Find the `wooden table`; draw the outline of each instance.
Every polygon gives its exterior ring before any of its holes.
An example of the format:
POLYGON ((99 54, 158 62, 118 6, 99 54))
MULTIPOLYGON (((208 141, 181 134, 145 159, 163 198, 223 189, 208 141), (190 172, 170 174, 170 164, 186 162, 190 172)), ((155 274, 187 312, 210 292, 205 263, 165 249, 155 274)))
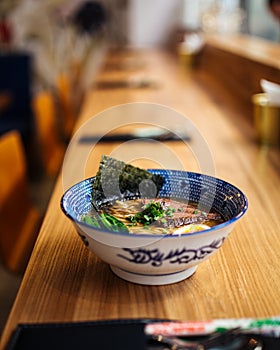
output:
POLYGON ((257 62, 261 64, 265 64, 272 68, 280 69, 280 56, 279 43, 272 42, 258 37, 253 37, 249 35, 243 35, 237 34, 235 35, 231 35, 230 37, 226 35, 223 36, 219 35, 211 35, 207 37, 207 43, 212 46, 233 53, 234 55, 238 55, 250 60, 250 61, 257 62))
MULTIPOLYGON (((222 84, 223 88, 232 92, 233 98, 235 98, 238 105, 250 107, 252 103, 252 95, 262 91, 260 80, 265 79, 280 84, 280 48, 279 44, 270 42, 261 38, 243 35, 212 35, 206 37, 206 44, 203 48, 199 66, 213 76, 219 77, 219 83, 222 84)), ((253 119, 251 115, 245 115, 243 117, 253 119)))
MULTIPOLYGON (((146 87, 92 88, 86 96, 77 126, 76 131, 91 117, 115 105, 132 102, 146 102, 162 104, 175 109, 194 123, 211 151, 217 176, 238 186, 248 196, 249 208, 221 249, 210 259, 199 266, 197 272, 190 278, 179 283, 163 286, 146 286, 129 283, 114 276, 109 267, 86 249, 69 221, 60 210, 60 199, 65 187, 76 180, 75 172, 79 171, 79 161, 83 154, 85 145, 77 145, 72 153, 68 174, 62 173, 58 179, 35 247, 3 335, 1 349, 5 344, 18 323, 33 323, 96 320, 122 318, 164 318, 190 320, 205 320, 214 318, 261 317, 280 314, 280 223, 279 219, 280 205, 280 176, 279 149, 263 148, 256 143, 253 125, 243 116, 253 111, 244 109, 232 100, 232 95, 221 89, 214 79, 204 71, 184 69, 178 64, 177 58, 164 52, 150 52, 115 53, 106 69, 98 76, 97 81, 113 80, 148 79, 156 84, 146 87), (116 62, 121 63, 118 71, 116 62)), ((101 154, 112 154, 120 144, 97 144, 84 169, 84 177, 95 175, 101 154)), ((187 170, 199 171, 199 164, 185 144, 178 142, 168 142, 168 146, 180 160, 187 170)), ((136 159, 137 164, 150 167, 150 160, 136 159)), ((143 149, 149 159, 150 145, 143 145, 143 149)), ((138 150, 139 146, 135 145, 130 148, 131 156, 138 150)))

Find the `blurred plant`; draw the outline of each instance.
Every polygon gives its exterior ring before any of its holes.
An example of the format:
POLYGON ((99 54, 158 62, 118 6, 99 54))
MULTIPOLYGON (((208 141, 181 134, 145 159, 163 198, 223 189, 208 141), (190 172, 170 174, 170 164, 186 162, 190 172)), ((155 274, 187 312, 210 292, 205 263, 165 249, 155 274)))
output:
POLYGON ((77 28, 82 34, 86 33, 87 34, 93 34, 100 29, 101 29, 106 19, 106 15, 103 7, 100 3, 96 2, 87 1, 77 10, 72 19, 73 23, 75 24, 77 28))
MULTIPOLYGON (((34 64, 34 71, 36 78, 35 83, 38 87, 56 89, 57 87, 57 80, 60 75, 64 74, 68 76, 76 90, 81 90, 87 88, 89 81, 98 67, 103 52, 106 45, 106 37, 103 25, 106 19, 105 11, 99 2, 81 2, 74 12, 65 16, 63 11, 68 2, 67 0, 22 0, 10 14, 9 18, 12 25, 14 35, 13 40, 14 49, 19 49, 32 53, 34 64)), ((80 92, 76 91, 76 97, 80 92)))
POLYGON ((0 5, 0 18, 6 17, 17 5, 18 7, 18 5, 20 1, 18 0, 1 0, 0 5))
POLYGON ((0 5, 0 51, 8 49, 12 40, 12 32, 11 27, 7 18, 11 11, 19 4, 19 0, 1 0, 0 5))

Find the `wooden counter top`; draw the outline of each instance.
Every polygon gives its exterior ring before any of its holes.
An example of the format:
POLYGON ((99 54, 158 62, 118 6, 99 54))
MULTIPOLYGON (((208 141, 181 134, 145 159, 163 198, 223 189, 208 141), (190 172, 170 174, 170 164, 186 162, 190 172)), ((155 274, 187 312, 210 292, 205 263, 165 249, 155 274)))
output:
MULTIPOLYGON (((162 104, 175 109, 194 123, 209 147, 215 166, 215 175, 232 183, 244 191, 249 201, 249 208, 221 249, 211 258, 199 266, 197 272, 190 278, 179 283, 163 286, 141 286, 121 280, 112 273, 109 267, 86 249, 69 221, 60 210, 60 199, 67 183, 75 182, 80 160, 86 146, 78 145, 73 151, 69 171, 60 175, 55 188, 35 247, 1 340, 2 350, 18 323, 60 322, 125 318, 163 318, 189 320, 205 320, 215 318, 256 317, 280 315, 280 242, 279 238, 280 226, 279 216, 280 208, 280 174, 279 149, 262 148, 256 143, 253 126, 244 116, 251 111, 236 104, 232 94, 220 88, 211 75, 199 70, 185 70, 180 67, 175 57, 163 52, 142 52, 111 55, 111 61, 126 62, 120 70, 107 70, 100 73, 97 81, 112 80, 146 79, 155 83, 150 87, 125 87, 100 89, 92 88, 86 96, 76 130, 80 128, 90 118, 105 109, 119 104, 133 102, 148 102, 162 104), (129 63, 136 63, 133 70, 129 63)), ((96 144, 84 170, 84 177, 95 175, 101 154, 110 154, 116 151, 119 144, 96 144)), ((183 143, 173 142, 167 144, 188 171, 200 171, 197 159, 183 143)), ((151 153, 150 145, 142 145, 142 150, 149 157, 151 153)), ((130 148, 132 158, 137 149, 136 145, 130 148)), ((99 122, 95 131, 107 122, 99 122)), ((141 159, 138 164, 146 165, 141 159)))
MULTIPOLYGON (((260 84, 261 79, 265 79, 276 83, 280 83, 280 45, 255 37, 243 35, 220 35, 218 36, 206 36, 205 41, 205 45, 198 60, 200 69, 206 72, 213 77, 215 82, 228 94, 232 94, 232 99, 235 99, 235 104, 239 106, 246 107, 248 111, 251 109, 252 101, 252 95, 263 91, 260 84)), ((250 113, 245 113, 244 116, 251 124, 253 121, 252 109, 250 113)))
POLYGON ((256 62, 278 69, 280 69, 280 44, 276 43, 257 37, 246 35, 216 35, 211 36, 207 36, 206 40, 208 44, 212 46, 232 53, 241 57, 243 57, 251 61, 256 62))

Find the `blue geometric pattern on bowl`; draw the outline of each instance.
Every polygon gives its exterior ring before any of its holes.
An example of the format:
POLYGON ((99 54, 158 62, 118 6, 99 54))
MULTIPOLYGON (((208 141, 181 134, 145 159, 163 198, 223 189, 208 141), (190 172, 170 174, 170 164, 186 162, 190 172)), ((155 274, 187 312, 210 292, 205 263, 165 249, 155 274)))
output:
MULTIPOLYGON (((247 197, 235 186, 217 178, 202 174, 177 170, 149 169, 150 172, 164 176, 165 180, 163 187, 159 193, 158 197, 174 198, 186 200, 198 203, 198 208, 207 212, 212 209, 220 213, 226 221, 218 226, 225 225, 240 218, 246 212, 248 205, 247 197)), ((95 178, 93 177, 78 183, 69 189, 63 196, 61 200, 61 207, 64 213, 72 220, 79 222, 82 215, 88 213, 92 206, 92 184, 95 178)))
POLYGON ((168 262, 170 264, 175 264, 179 265, 188 264, 194 261, 198 261, 206 258, 210 254, 219 249, 222 245, 226 237, 222 237, 213 241, 209 244, 202 246, 197 249, 187 249, 186 247, 182 247, 178 249, 171 250, 166 253, 161 252, 158 248, 151 249, 139 248, 134 249, 130 248, 123 248, 123 253, 118 255, 119 257, 124 259, 131 263, 147 265, 149 264, 154 267, 158 267, 162 266, 164 262, 168 262))
MULTIPOLYGON (((246 212, 248 205, 247 198, 237 187, 217 178, 197 173, 175 170, 149 169, 152 173, 164 176, 165 182, 157 197, 180 199, 186 202, 198 202, 198 209, 208 212, 212 209, 222 215, 226 221, 207 230, 179 235, 156 235, 144 233, 134 234, 123 232, 111 232, 104 229, 92 227, 80 221, 81 216, 88 213, 92 208, 92 185, 94 177, 84 180, 76 184, 64 193, 61 200, 61 207, 66 216, 73 222, 78 233, 86 246, 101 259, 109 264, 113 272, 123 279, 136 283, 152 285, 160 285, 178 282, 189 277, 195 272, 197 265, 208 258, 219 249, 233 228, 233 224, 246 212)), ((105 204, 117 198, 106 198, 105 204)))

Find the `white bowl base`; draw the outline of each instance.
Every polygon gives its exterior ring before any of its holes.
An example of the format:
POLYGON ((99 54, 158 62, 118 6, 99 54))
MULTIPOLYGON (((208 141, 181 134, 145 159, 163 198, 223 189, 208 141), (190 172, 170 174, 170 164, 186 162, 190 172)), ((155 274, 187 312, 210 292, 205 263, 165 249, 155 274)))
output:
POLYGON ((111 270, 119 277, 123 279, 137 284, 148 285, 164 285, 179 282, 189 277, 195 273, 197 266, 192 267, 188 269, 175 273, 156 275, 149 275, 133 273, 119 268, 115 266, 110 265, 111 270))

